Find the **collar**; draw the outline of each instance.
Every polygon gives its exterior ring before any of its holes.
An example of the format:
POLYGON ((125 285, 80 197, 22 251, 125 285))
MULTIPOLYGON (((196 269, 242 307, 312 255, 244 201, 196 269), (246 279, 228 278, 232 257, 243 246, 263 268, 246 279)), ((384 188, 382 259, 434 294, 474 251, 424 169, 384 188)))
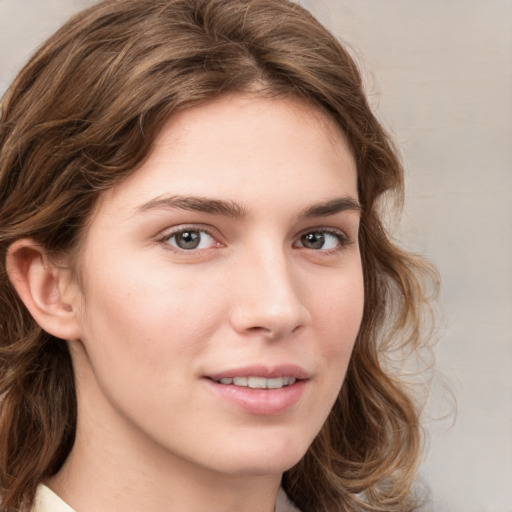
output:
POLYGON ((76 512, 59 497, 53 491, 43 484, 40 484, 37 489, 33 507, 31 512, 76 512))
MULTIPOLYGON (((40 484, 36 492, 33 508, 32 508, 31 512, 76 512, 67 504, 56 494, 44 484, 40 484)), ((282 488, 279 491, 276 503, 275 512, 300 512, 291 502, 282 488)))

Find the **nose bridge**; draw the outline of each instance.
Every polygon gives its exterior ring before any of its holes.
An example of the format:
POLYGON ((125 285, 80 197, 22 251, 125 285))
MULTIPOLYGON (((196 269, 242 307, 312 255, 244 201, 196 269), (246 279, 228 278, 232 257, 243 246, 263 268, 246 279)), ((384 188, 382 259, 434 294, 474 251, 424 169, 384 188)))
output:
POLYGON ((301 291, 303 287, 300 282, 299 276, 293 267, 290 257, 281 243, 260 243, 245 251, 235 276, 234 288, 237 290, 233 297, 233 309, 232 320, 236 331, 256 331, 267 334, 271 337, 281 337, 291 333, 307 322, 308 316, 301 291))

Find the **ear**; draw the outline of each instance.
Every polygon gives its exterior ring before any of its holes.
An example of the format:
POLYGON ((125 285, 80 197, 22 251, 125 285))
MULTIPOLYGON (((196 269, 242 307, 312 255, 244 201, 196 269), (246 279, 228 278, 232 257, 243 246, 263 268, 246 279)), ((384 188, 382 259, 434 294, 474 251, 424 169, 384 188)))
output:
POLYGON ((54 265, 43 247, 32 239, 21 239, 12 244, 9 248, 7 255, 7 270, 8 276, 19 296, 39 326, 53 336, 67 340, 79 339, 80 335, 78 308, 80 296, 78 287, 71 271, 54 265))

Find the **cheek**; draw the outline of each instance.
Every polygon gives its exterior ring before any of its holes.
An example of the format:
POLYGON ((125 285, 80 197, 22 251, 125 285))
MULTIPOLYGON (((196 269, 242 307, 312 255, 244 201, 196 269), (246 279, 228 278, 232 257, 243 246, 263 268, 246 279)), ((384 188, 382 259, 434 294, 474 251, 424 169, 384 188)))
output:
POLYGON ((324 403, 332 406, 343 384, 352 352, 361 324, 364 306, 364 290, 362 274, 359 266, 338 286, 324 286, 322 292, 317 301, 318 306, 315 320, 323 365, 325 369, 323 387, 324 393, 324 403))
POLYGON ((198 286, 167 273, 148 273, 139 280, 131 272, 129 279, 112 273, 89 287, 82 322, 86 349, 95 365, 102 365, 104 361, 116 361, 116 371, 143 375, 148 372, 164 373, 172 362, 192 357, 200 351, 204 342, 215 329, 215 320, 221 314, 217 311, 222 305, 208 291, 208 287, 198 286))
POLYGON ((325 283, 321 290, 317 293, 315 303, 315 322, 318 328, 324 332, 324 339, 329 340, 333 351, 340 351, 351 350, 356 337, 359 331, 364 309, 364 287, 361 269, 358 265, 352 273, 347 273, 344 279, 338 283, 333 282, 325 283))
POLYGON ((325 282, 311 298, 312 302, 311 310, 313 314, 313 330, 315 334, 315 344, 310 347, 312 352, 308 355, 312 361, 316 355, 318 363, 317 367, 321 369, 315 377, 312 391, 314 396, 312 400, 313 405, 304 421, 309 424, 311 439, 317 434, 328 417, 343 384, 355 341, 359 331, 363 312, 364 298, 364 291, 362 275, 356 268, 354 273, 341 282, 325 282))

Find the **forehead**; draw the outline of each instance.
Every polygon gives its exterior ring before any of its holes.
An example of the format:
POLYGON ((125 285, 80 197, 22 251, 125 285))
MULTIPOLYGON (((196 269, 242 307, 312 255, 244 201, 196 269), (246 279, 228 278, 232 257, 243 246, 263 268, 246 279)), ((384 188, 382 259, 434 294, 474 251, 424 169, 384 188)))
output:
POLYGON ((159 194, 200 195, 244 202, 259 198, 280 202, 284 196, 311 194, 322 200, 334 195, 350 195, 357 199, 357 179, 355 163, 344 136, 333 120, 318 109, 298 99, 267 98, 255 95, 232 95, 177 113, 168 121, 155 141, 149 156, 142 165, 120 184, 103 194, 103 201, 126 201, 139 204, 154 198, 159 194))
POLYGON ((232 142, 245 142, 247 147, 253 146, 252 142, 257 143, 259 137, 266 146, 271 147, 275 144, 281 146, 285 142, 304 142, 304 136, 313 144, 321 142, 326 145, 330 143, 332 151, 350 152, 347 141, 341 129, 330 116, 312 104, 298 97, 269 97, 261 93, 252 93, 227 95, 208 103, 178 112, 169 121, 155 141, 154 149, 170 141, 179 142, 183 144, 196 142, 199 137, 202 143, 213 142, 218 146, 218 142, 228 144, 230 134, 232 142), (191 137, 197 133, 197 138, 191 137))
MULTIPOLYGON (((156 145, 169 137, 169 132, 177 134, 181 131, 204 129, 214 136, 219 130, 208 130, 214 125, 235 130, 239 136, 245 133, 251 136, 256 134, 250 130, 257 130, 263 128, 268 132, 268 126, 265 122, 271 118, 276 132, 287 123, 298 123, 290 134, 301 135, 305 128, 310 129, 309 136, 316 132, 315 138, 321 138, 331 142, 333 149, 343 147, 348 150, 347 142, 341 130, 332 118, 318 107, 302 98, 293 95, 281 96, 271 96, 264 92, 256 90, 252 92, 228 94, 203 104, 179 111, 171 117, 155 143, 156 145), (246 130, 239 130, 242 126, 246 130)), ((280 136, 286 135, 280 131, 280 136)))

